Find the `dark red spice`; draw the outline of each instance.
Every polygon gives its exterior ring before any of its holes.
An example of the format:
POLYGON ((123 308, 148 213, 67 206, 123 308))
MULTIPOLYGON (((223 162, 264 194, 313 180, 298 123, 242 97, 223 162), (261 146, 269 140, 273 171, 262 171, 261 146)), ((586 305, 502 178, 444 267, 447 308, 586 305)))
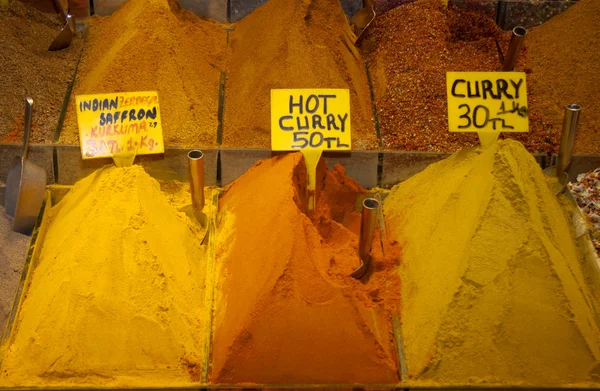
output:
MULTIPOLYGON (((502 67, 497 42, 500 46, 500 50, 505 51, 511 34, 503 31, 487 16, 451 6, 446 7, 440 0, 422 0, 398 7, 382 15, 379 19, 362 46, 369 63, 383 145, 384 149, 393 149, 442 152, 459 150, 479 143, 476 133, 449 133, 447 119, 446 71, 498 71, 502 67)), ((517 138, 532 152, 554 152, 559 134, 548 127, 536 112, 535 91, 530 88, 529 95, 530 133, 503 133, 501 137, 517 138)), ((525 48, 517 65, 517 71, 525 71, 530 85, 532 76, 528 65, 527 52, 525 48)))

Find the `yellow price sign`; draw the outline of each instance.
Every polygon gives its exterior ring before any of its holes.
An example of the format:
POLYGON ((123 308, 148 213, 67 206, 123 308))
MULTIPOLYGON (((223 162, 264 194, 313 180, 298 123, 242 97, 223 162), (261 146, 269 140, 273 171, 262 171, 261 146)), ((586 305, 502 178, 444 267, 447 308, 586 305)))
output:
POLYGON ((271 94, 271 142, 272 150, 283 151, 298 150, 302 151, 307 168, 308 178, 307 188, 310 193, 308 203, 309 210, 314 208, 315 200, 314 192, 316 185, 316 168, 323 150, 338 151, 351 150, 350 98, 348 89, 272 89, 271 94))
POLYGON ((348 89, 272 89, 271 94, 271 150, 284 151, 309 149, 338 151, 351 149, 350 97, 348 89))
POLYGON ((158 96, 156 91, 117 93, 105 94, 83 95, 76 96, 76 106, 82 158, 87 159, 128 155, 153 154, 164 153, 164 146, 158 96))
POLYGON ((527 101, 526 75, 522 72, 447 72, 448 122, 450 132, 477 132, 480 136, 484 135, 493 142, 498 136, 499 132, 528 132, 529 128, 527 101))

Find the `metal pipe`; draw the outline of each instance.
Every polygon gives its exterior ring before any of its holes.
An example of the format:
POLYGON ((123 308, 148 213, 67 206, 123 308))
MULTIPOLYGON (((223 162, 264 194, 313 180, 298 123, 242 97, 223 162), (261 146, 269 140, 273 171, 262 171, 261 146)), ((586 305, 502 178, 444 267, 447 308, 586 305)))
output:
POLYGON ((556 174, 559 179, 562 179, 571 161, 572 151, 574 144, 576 132, 581 111, 581 107, 576 104, 570 104, 565 107, 565 113, 558 157, 556 170, 556 174))
POLYGON ((506 23, 506 18, 507 14, 508 4, 503 1, 498 1, 496 11, 496 24, 503 30, 506 23))
POLYGON ((374 198, 366 198, 363 202, 359 241, 359 257, 362 265, 350 275, 355 278, 361 278, 365 275, 369 268, 371 263, 371 252, 374 233, 377 222, 379 204, 379 201, 374 198))
POLYGON ((32 119, 32 114, 34 103, 33 99, 30 97, 26 97, 25 110, 25 116, 23 149, 22 160, 26 160, 28 156, 28 152, 30 136, 31 125, 32 119))
POLYGON ((204 154, 199 150, 191 150, 188 154, 188 170, 191 189, 192 203, 194 211, 201 212, 204 206, 204 154))
POLYGON ((505 53, 502 71, 513 71, 517 62, 518 56, 520 52, 522 45, 526 35, 527 31, 524 27, 516 26, 513 31, 506 54, 505 53))
POLYGON ((364 261, 371 257, 370 255, 372 247, 373 237, 377 221, 377 213, 379 206, 379 201, 373 198, 366 198, 363 202, 360 233, 359 248, 359 257, 364 261))

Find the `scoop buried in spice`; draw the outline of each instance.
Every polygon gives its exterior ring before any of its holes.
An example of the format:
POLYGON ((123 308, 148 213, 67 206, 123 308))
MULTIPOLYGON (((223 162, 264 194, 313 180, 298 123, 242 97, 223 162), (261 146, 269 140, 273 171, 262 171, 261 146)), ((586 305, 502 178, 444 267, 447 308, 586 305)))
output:
POLYGON ((190 217, 197 220, 205 230, 201 243, 205 243, 208 235, 208 229, 206 229, 208 224, 208 217, 203 211, 205 199, 204 198, 204 154, 199 150, 191 150, 188 154, 188 174, 191 191, 192 204, 183 207, 179 210, 185 213, 190 217))
POLYGON ((370 25, 373 23, 376 17, 376 14, 374 6, 365 7, 358 12, 352 20, 354 27, 360 31, 355 42, 355 45, 358 46, 366 34, 365 34, 370 25), (365 22, 366 20, 369 20, 365 23, 365 22))
POLYGON ((372 245, 377 219, 380 202, 374 198, 366 198, 362 204, 362 209, 359 242, 359 254, 361 266, 352 273, 351 277, 358 279, 362 278, 367 272, 371 264, 372 259, 371 254, 372 245))
POLYGON ((13 218, 13 230, 21 233, 28 234, 33 229, 44 199, 46 183, 47 182, 46 173, 44 169, 28 160, 29 141, 30 135, 33 106, 33 98, 26 97, 24 138, 23 151, 21 158, 16 156, 6 178, 6 190, 5 201, 6 213, 13 218))
POLYGON ((510 41, 503 63, 502 70, 506 72, 507 71, 513 71, 516 65, 517 61, 524 39, 526 35, 527 31, 524 27, 518 26, 513 29, 510 41))

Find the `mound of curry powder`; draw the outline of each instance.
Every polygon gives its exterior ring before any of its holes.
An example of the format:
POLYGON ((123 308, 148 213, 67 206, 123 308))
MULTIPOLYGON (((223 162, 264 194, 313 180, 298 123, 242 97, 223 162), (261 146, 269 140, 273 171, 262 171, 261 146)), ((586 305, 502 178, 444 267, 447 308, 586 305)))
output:
POLYGON ((304 384, 395 384, 398 380, 398 359, 395 346, 392 319, 398 310, 400 290, 396 269, 399 259, 399 248, 377 234, 373 242, 373 268, 361 281, 349 276, 360 264, 358 253, 360 214, 355 208, 356 200, 366 192, 338 165, 328 172, 322 161, 318 169, 316 209, 307 214, 306 173, 301 153, 261 161, 229 187, 221 200, 216 250, 217 262, 211 381, 215 383, 304 384))
POLYGON ((587 272, 590 268, 575 241, 570 218, 548 185, 547 179, 531 154, 518 141, 504 140, 484 149, 479 147, 462 150, 396 186, 383 202, 389 237, 403 244, 402 264, 399 270, 402 286, 402 330, 408 379, 422 385, 490 385, 548 387, 583 385, 597 385, 600 380, 600 326, 597 315, 598 304, 597 289, 592 286, 587 272))

